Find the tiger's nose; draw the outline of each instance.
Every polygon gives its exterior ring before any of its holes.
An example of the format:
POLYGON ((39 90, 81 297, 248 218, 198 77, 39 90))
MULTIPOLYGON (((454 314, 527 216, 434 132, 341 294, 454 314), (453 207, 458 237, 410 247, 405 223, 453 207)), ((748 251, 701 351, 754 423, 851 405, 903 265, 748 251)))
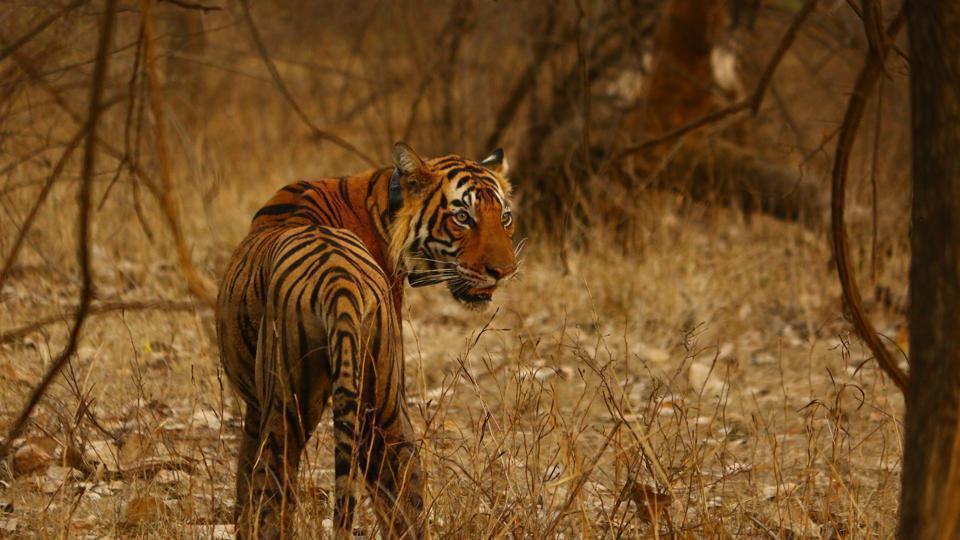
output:
POLYGON ((498 280, 502 279, 510 275, 515 271, 516 267, 515 265, 497 266, 493 266, 487 265, 486 270, 487 274, 498 280))

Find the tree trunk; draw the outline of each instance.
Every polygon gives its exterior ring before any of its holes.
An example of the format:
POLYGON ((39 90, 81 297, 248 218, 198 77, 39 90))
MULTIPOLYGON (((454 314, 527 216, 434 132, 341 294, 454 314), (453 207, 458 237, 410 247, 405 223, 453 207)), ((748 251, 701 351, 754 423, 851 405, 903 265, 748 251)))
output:
MULTIPOLYGON (((705 129, 687 135, 681 148, 673 154, 669 145, 659 145, 635 156, 633 163, 637 177, 659 176, 657 185, 678 190, 699 201, 737 206, 746 212, 758 211, 787 221, 797 221, 811 228, 818 228, 826 214, 825 191, 816 178, 801 175, 797 169, 758 158, 752 149, 735 144, 729 140, 705 140, 705 129)), ((657 26, 654 43, 655 61, 645 91, 643 106, 626 118, 624 127, 638 139, 655 137, 719 109, 723 92, 717 83, 711 59, 722 29, 727 23, 727 3, 716 0, 670 0, 657 26)))
POLYGON ((901 498, 900 537, 906 539, 951 539, 960 538, 960 392, 960 153, 960 2, 936 0, 919 0, 911 3, 909 15, 913 170, 913 191, 909 314, 911 362, 906 404, 905 448, 901 498))
POLYGON ((626 118, 626 126, 632 133, 653 136, 659 135, 706 114, 718 106, 711 62, 711 54, 720 30, 726 22, 725 6, 718 0, 672 0, 667 4, 657 25, 653 44, 654 62, 645 93, 643 106, 626 118))

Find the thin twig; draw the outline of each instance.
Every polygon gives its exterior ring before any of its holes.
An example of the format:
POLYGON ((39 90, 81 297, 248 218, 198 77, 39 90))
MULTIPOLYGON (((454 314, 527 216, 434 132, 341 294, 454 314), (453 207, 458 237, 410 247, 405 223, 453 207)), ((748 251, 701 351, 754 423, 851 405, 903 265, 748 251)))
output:
POLYGON ((564 503, 553 519, 540 536, 540 538, 550 538, 565 513, 570 506, 597 465, 604 452, 609 445, 615 435, 618 433, 624 422, 618 419, 611 430, 607 435, 602 446, 598 449, 594 458, 587 469, 582 473, 578 477, 575 485, 568 491, 568 495, 564 503))
POLYGON ((220 6, 200 4, 200 3, 187 2, 183 0, 157 0, 161 3, 167 3, 184 9, 201 11, 205 13, 212 11, 219 11, 223 9, 220 6))
POLYGON ((729 116, 748 110, 752 111, 754 115, 758 114, 773 76, 786 53, 790 49, 798 34, 800 28, 816 7, 817 0, 807 0, 803 7, 798 11, 763 71, 751 95, 728 106, 695 119, 664 134, 624 148, 615 155, 613 161, 617 161, 633 154, 667 143, 705 126, 713 124, 729 116))
POLYGON ((864 312, 860 292, 854 275, 849 268, 848 244, 844 222, 845 190, 849 158, 869 96, 884 69, 883 65, 894 39, 906 20, 905 7, 898 14, 888 26, 884 48, 877 54, 873 51, 868 52, 850 97, 839 135, 832 175, 832 186, 831 209, 834 256, 845 302, 849 310, 854 327, 873 354, 881 368, 903 393, 906 389, 907 375, 897 364, 891 354, 882 343, 876 331, 864 312))
POLYGON ((872 223, 871 246, 871 277, 875 285, 877 278, 878 240, 878 194, 877 187, 879 171, 879 160, 881 133, 883 122, 883 79, 880 79, 877 94, 877 103, 875 116, 870 178, 872 207, 871 211, 872 223))
POLYGON ((45 202, 53 186, 60 175, 73 152, 87 133, 89 124, 81 128, 68 144, 48 177, 37 198, 27 215, 9 252, 0 271, 0 291, 6 281, 37 215, 45 202))
MULTIPOLYGON (((847 4, 855 14, 866 26, 869 22, 864 18, 864 14, 860 7, 852 0, 846 0, 847 4)), ((897 45, 894 43, 887 45, 893 47, 893 51, 905 62, 909 63, 909 55, 897 45)))
POLYGON ((585 169, 591 176, 593 172, 590 157, 590 130, 591 114, 590 87, 588 79, 588 65, 589 59, 584 44, 584 27, 585 13, 581 0, 576 0, 575 4, 578 12, 576 42, 578 62, 580 70, 581 118, 581 153, 585 169))
MULTIPOLYGON (((127 312, 138 311, 190 311, 195 310, 199 307, 196 302, 188 301, 146 300, 144 301, 120 301, 100 303, 89 307, 87 315, 92 316, 106 314, 119 311, 127 312)), ((0 344, 7 344, 23 338, 48 326, 64 320, 67 314, 59 314, 45 317, 24 326, 9 330, 0 330, 0 344)), ((79 308, 73 308, 74 316, 79 308)))
POLYGON ((355 155, 371 166, 376 167, 377 163, 368 155, 364 153, 351 143, 337 135, 321 129, 312 122, 289 91, 282 79, 268 51, 256 26, 251 13, 248 0, 241 0, 240 3, 243 8, 244 16, 251 34, 261 58, 268 70, 278 90, 298 116, 311 131, 314 137, 321 140, 326 140, 355 155))
POLYGON ((39 384, 32 392, 26 404, 11 426, 5 439, 0 444, 0 461, 5 461, 13 441, 21 435, 33 411, 53 381, 75 352, 81 331, 88 314, 93 296, 94 285, 90 257, 90 226, 92 179, 95 168, 97 145, 96 129, 101 110, 101 102, 109 59, 108 50, 112 40, 117 4, 117 0, 106 0, 97 52, 97 60, 94 67, 89 102, 88 123, 90 136, 86 136, 80 188, 78 192, 79 219, 78 230, 78 258, 82 281, 80 301, 66 346, 52 363, 39 384))
POLYGON ((28 41, 42 32, 54 22, 65 14, 88 2, 90 0, 77 0, 72 3, 65 6, 42 21, 36 26, 17 39, 10 43, 2 50, 0 50, 0 62, 13 53, 28 41))
POLYGON ((539 71, 544 67, 546 59, 553 53, 559 50, 559 46, 552 39, 557 10, 551 6, 547 6, 544 14, 536 19, 543 22, 530 30, 539 41, 533 50, 530 61, 522 75, 518 79, 497 111, 493 128, 486 138, 485 148, 496 148, 499 144, 501 137, 515 117, 520 105, 526 96, 535 88, 539 71))

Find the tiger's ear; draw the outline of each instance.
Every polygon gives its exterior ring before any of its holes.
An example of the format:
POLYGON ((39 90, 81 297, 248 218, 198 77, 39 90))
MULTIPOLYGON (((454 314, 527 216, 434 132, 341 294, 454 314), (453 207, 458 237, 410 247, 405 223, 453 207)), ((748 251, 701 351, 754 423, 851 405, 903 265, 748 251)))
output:
POLYGON ((501 148, 497 148, 487 157, 480 162, 481 165, 503 177, 506 177, 509 171, 509 165, 501 148))
POLYGON ((432 182, 433 176, 428 165, 424 161, 409 145, 403 142, 396 142, 393 148, 393 157, 394 165, 401 174, 403 178, 403 182, 410 192, 415 192, 425 187, 432 182))
POLYGON ((426 169, 425 163, 415 151, 407 144, 401 141, 394 144, 393 151, 393 158, 395 167, 404 175, 408 175, 413 174, 422 169, 426 169))

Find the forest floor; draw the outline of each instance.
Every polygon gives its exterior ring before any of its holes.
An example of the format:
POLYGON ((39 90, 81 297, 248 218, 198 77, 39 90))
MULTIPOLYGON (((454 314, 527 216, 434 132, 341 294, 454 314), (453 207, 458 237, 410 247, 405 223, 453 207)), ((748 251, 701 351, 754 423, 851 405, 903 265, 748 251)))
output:
MULTIPOLYGON (((498 292, 492 306, 482 313, 462 309, 441 287, 408 290, 404 324, 409 400, 429 478, 430 527, 436 538, 536 537, 593 538, 674 536, 682 538, 885 538, 893 535, 899 486, 902 398, 884 378, 844 320, 826 236, 760 217, 746 220, 737 212, 680 206, 665 196, 629 256, 598 232, 587 247, 569 248, 565 255, 531 237, 520 277, 498 292)), ((232 530, 233 472, 239 432, 240 408, 219 367, 207 312, 178 308, 103 313, 89 320, 76 359, 42 405, 26 438, 17 442, 13 475, 0 482, 0 536, 53 538, 136 537, 228 538, 232 530)), ((67 319, 0 346, 0 426, 8 424, 49 361, 64 345, 67 319)), ((0 328, 10 329, 48 314, 64 312, 76 299, 75 277, 24 268, 0 294, 0 328)), ((183 288, 176 268, 142 257, 129 260, 96 252, 100 301, 169 299, 183 288)), ((312 442, 302 472, 297 524, 306 537, 329 533, 332 451, 329 412, 312 442)), ((902 317, 874 306, 870 314, 882 333, 903 344, 902 317)), ((230 253, 227 245, 205 263, 213 269, 230 253)), ((372 517, 366 511, 357 522, 372 534, 372 517)), ((240 211, 224 217, 245 224, 240 211)))

